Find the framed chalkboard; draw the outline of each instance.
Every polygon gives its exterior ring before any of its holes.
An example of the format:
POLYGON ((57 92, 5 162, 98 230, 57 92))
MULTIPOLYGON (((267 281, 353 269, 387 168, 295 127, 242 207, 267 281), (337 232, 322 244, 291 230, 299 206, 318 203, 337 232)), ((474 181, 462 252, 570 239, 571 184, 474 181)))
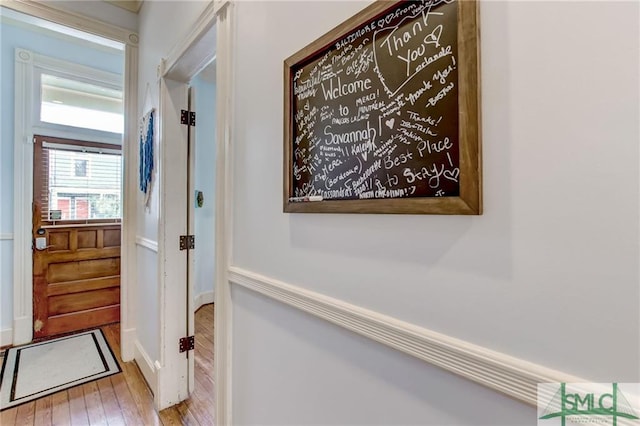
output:
POLYGON ((426 0, 422 1, 378 1, 284 61, 284 212, 450 214, 482 214, 480 121, 478 9, 477 0, 426 0))

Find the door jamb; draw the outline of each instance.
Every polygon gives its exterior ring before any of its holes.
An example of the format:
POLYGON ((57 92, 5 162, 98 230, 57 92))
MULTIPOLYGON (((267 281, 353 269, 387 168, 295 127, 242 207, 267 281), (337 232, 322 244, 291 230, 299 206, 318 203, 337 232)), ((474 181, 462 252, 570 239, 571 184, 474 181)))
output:
MULTIPOLYGON (((216 231, 215 268, 216 273, 215 302, 215 318, 216 330, 214 334, 215 402, 217 422, 222 425, 231 424, 231 301, 228 277, 231 249, 231 200, 231 155, 230 132, 231 127, 232 47, 233 3, 228 0, 210 3, 203 12, 186 38, 179 43, 160 64, 159 71, 161 79, 187 83, 213 59, 217 61, 216 106, 216 162, 215 227, 216 231), (209 50, 213 42, 217 46, 214 56, 209 50)), ((177 352, 177 345, 163 344, 167 337, 186 329, 186 318, 169 318, 167 310, 160 304, 160 357, 164 362, 184 355, 177 352)), ((169 377, 170 371, 160 368, 158 372, 157 394, 174 394, 179 390, 170 388, 177 382, 175 377, 169 377)), ((160 230, 159 235, 163 235, 163 230, 184 227, 186 223, 175 223, 161 210, 172 206, 161 203, 159 224, 160 230)), ((160 273, 160 300, 176 300, 172 294, 177 291, 160 273)), ((163 117, 163 112, 168 110, 161 105, 168 99, 160 99, 160 126, 165 129, 169 126, 182 126, 170 117, 163 117)), ((161 255, 159 269, 165 272, 172 262, 186 262, 185 256, 175 259, 161 255)), ((164 252, 165 239, 159 238, 159 252, 164 252)), ((162 401, 156 400, 157 408, 163 407, 162 401)), ((160 188, 161 197, 165 196, 163 188, 160 188)), ((161 158, 161 162, 172 160, 168 158, 161 158)))

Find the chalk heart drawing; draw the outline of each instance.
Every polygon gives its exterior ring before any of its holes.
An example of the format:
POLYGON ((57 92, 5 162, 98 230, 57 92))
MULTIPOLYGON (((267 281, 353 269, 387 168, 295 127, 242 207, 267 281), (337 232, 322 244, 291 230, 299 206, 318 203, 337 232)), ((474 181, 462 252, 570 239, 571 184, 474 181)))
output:
POLYGON ((455 168, 454 170, 445 170, 443 174, 444 176, 450 180, 457 182, 458 180, 459 175, 460 171, 459 168, 455 168))
POLYGON ((393 128, 395 122, 395 118, 391 118, 391 119, 385 121, 386 126, 390 129, 394 129, 393 128))

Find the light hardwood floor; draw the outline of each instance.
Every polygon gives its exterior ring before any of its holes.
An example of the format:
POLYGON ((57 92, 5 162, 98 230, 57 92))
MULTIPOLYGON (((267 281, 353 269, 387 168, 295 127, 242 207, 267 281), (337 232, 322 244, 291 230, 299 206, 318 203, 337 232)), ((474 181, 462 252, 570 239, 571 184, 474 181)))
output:
POLYGON ((133 362, 125 363, 120 359, 119 324, 102 327, 123 371, 121 373, 63 391, 51 395, 1 412, 0 417, 0 426, 17 425, 130 425, 134 426, 151 425, 215 425, 214 406, 213 358, 214 306, 210 304, 202 307, 196 312, 195 389, 189 400, 157 413, 153 407, 153 397, 137 365, 133 362))

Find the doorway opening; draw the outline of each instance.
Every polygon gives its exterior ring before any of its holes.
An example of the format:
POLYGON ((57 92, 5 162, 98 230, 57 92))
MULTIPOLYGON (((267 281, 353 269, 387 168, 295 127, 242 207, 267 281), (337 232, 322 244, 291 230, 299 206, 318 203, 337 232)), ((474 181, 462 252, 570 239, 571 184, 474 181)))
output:
POLYGON ((120 259, 122 204, 122 157, 121 146, 117 145, 35 135, 34 139, 33 186, 33 298, 34 302, 33 327, 35 339, 47 338, 120 322, 120 259))
POLYGON ((210 409, 205 412, 213 422, 214 390, 213 372, 214 330, 214 314, 215 270, 216 264, 215 260, 216 164, 216 66, 215 59, 193 77, 189 83, 189 108, 196 116, 196 126, 190 130, 188 183, 190 198, 187 212, 189 233, 195 236, 196 249, 189 252, 188 268, 189 314, 194 320, 193 330, 195 341, 193 365, 189 365, 189 388, 191 401, 204 401, 210 409))
MULTIPOLYGON (((135 192, 132 157, 137 127, 135 112, 137 101, 137 33, 90 18, 80 19, 73 12, 65 13, 43 4, 8 2, 0 8, 4 52, 10 51, 14 61, 3 62, 3 73, 9 65, 16 73, 5 73, 15 79, 9 86, 16 89, 11 93, 3 93, 3 99, 13 99, 13 108, 7 108, 2 141, 3 152, 11 152, 7 144, 13 144, 12 170, 5 175, 13 178, 13 198, 2 202, 3 217, 6 210, 14 210, 12 241, 13 268, 2 279, 3 312, 8 312, 11 323, 3 322, 0 346, 15 346, 105 322, 123 321, 122 332, 132 330, 132 316, 127 311, 131 297, 130 275, 135 271, 135 261, 130 261, 133 219, 131 199, 135 192), (107 157, 107 150, 118 151, 119 170, 111 170, 120 180, 117 188, 98 190, 86 182, 99 172, 98 156, 107 157), (51 180, 65 179, 60 174, 44 168, 44 162, 34 162, 36 137, 41 139, 40 158, 56 159, 58 165, 67 164, 67 178, 86 181, 84 185, 62 187, 51 180), (58 259, 46 258, 47 272, 34 271, 34 261, 42 265, 38 256, 53 253, 58 259), (46 278, 47 296, 42 298, 34 275, 46 278), (97 249, 110 251, 108 258, 89 259, 97 249), (93 266, 73 264, 74 256, 77 262, 89 261, 93 266), (35 189, 36 173, 41 175, 39 187, 35 189), (97 276, 87 276, 96 269, 104 269, 97 276), (40 210, 34 214, 33 204, 39 201, 40 210), (109 313, 100 320, 98 314, 109 313), (76 316, 82 310, 83 320, 76 316), (89 298, 85 291, 94 291, 89 298)), ((123 339, 123 360, 132 359, 132 339, 123 339)))

